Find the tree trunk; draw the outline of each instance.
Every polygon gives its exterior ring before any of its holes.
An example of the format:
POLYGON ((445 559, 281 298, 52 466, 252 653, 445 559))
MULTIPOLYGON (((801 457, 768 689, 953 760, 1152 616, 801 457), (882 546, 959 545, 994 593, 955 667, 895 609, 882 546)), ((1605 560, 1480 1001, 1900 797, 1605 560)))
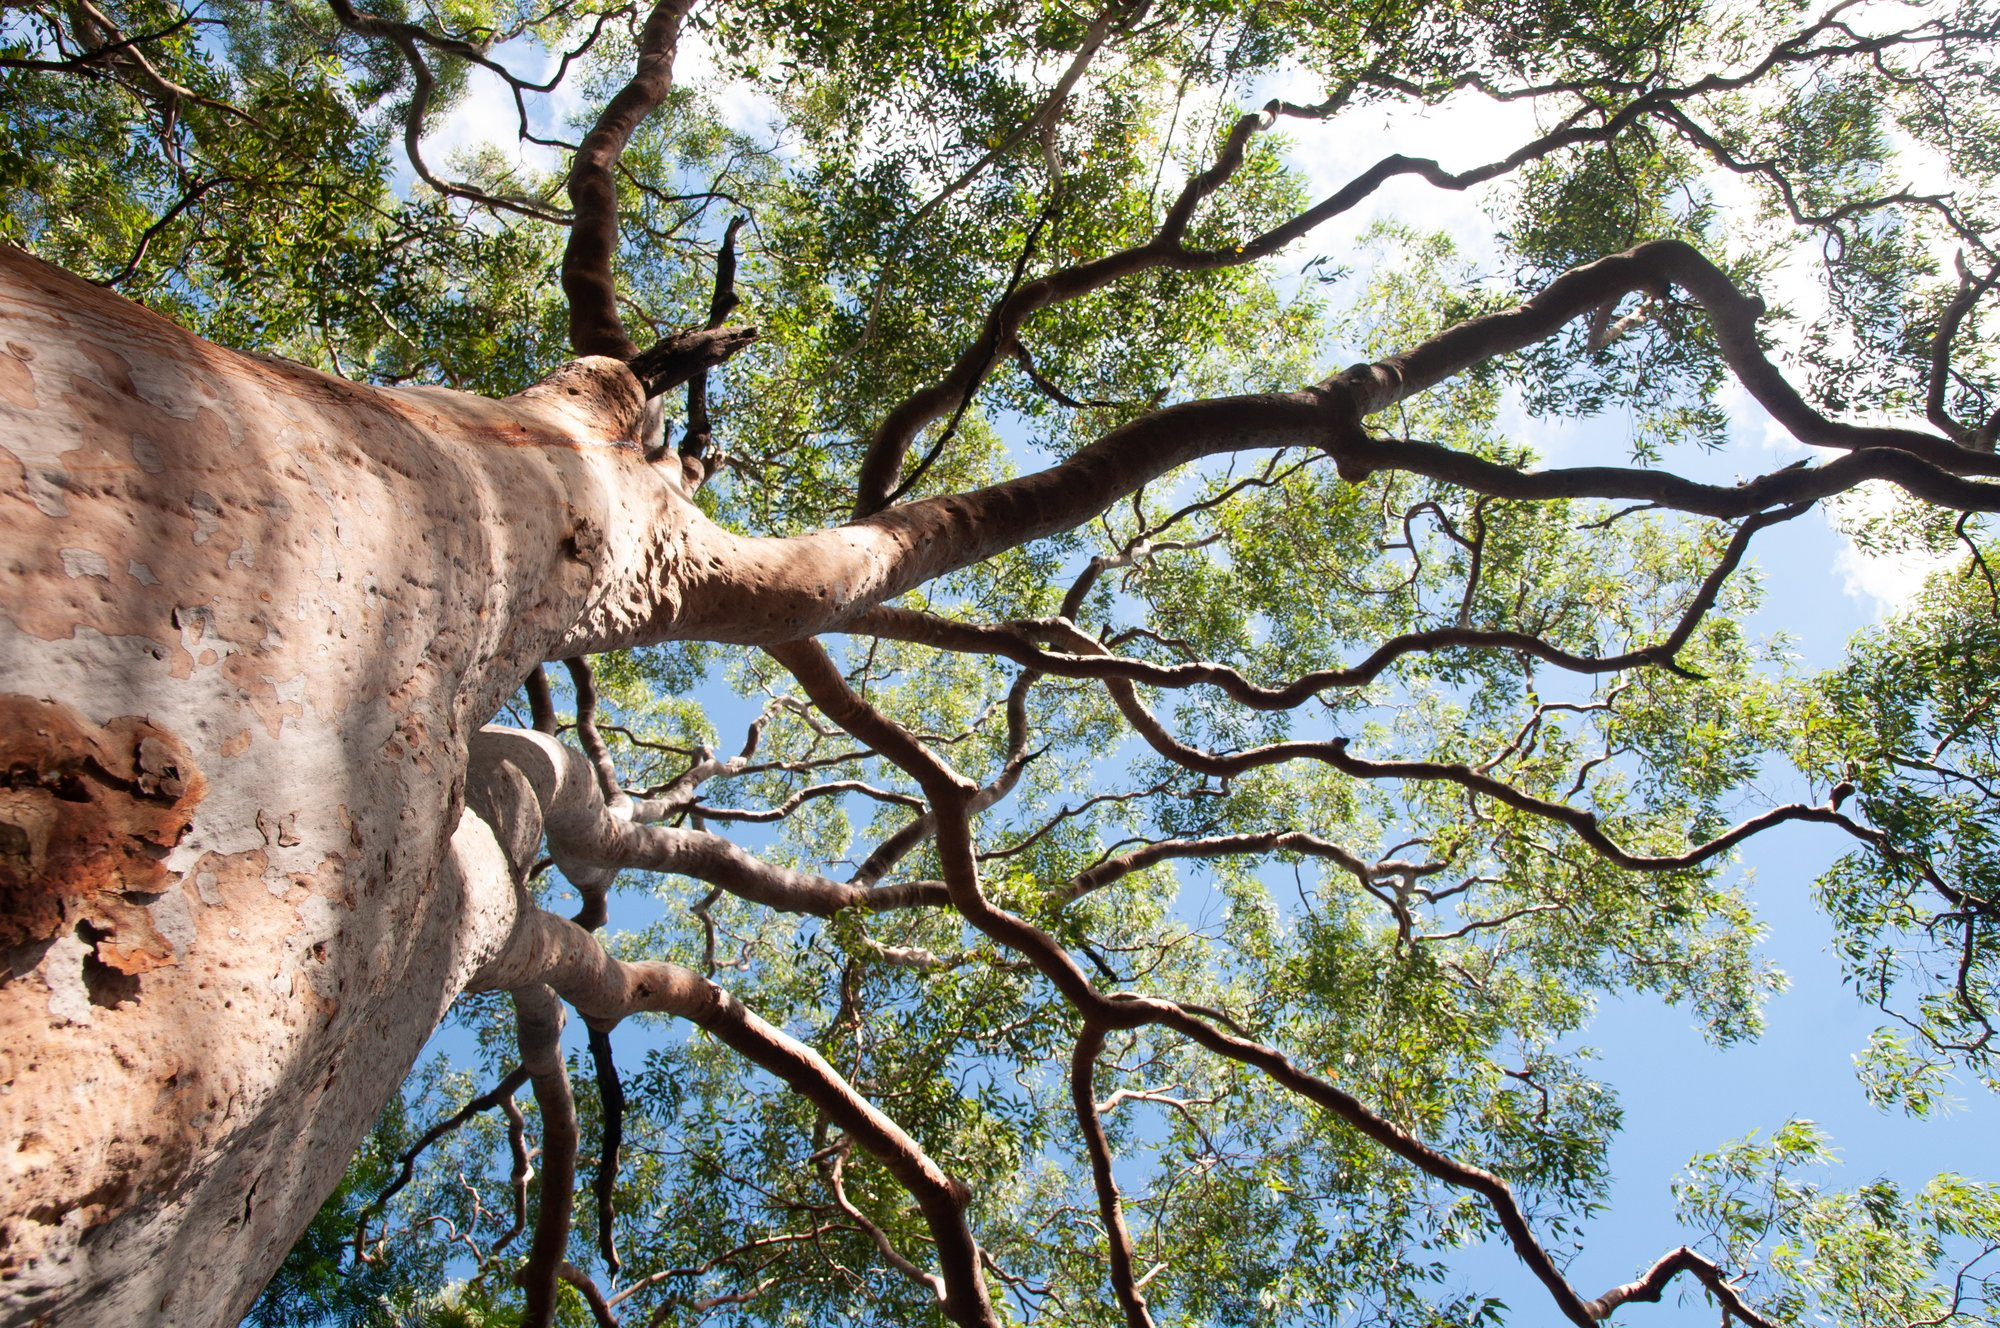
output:
POLYGON ((579 622, 658 615, 661 566, 692 511, 675 475, 640 456, 641 388, 617 360, 581 360, 538 387, 499 403, 436 390, 370 390, 297 365, 222 350, 99 288, 0 245, 0 757, 0 948, 0 1138, 8 1141, 0 1213, 0 1322, 234 1324, 284 1255, 450 1003, 508 938, 517 906, 493 835, 462 810, 466 742, 537 661, 577 648, 579 622))

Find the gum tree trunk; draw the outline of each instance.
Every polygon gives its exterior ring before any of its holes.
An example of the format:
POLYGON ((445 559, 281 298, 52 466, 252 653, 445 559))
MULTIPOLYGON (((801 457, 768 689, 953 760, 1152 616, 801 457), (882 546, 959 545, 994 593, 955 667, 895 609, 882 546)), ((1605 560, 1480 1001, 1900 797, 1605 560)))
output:
MULTIPOLYGON (((580 621, 621 612, 620 568, 660 566, 690 508, 672 476, 639 456, 642 390, 620 362, 585 359, 524 394, 496 402, 433 390, 372 391, 290 363, 227 351, 11 248, 0 247, 0 940, 0 1194, 0 1323, 234 1324, 284 1255, 450 1002, 509 936, 516 905, 491 833, 462 811, 466 742, 533 665, 559 651, 580 621)), ((646 590, 624 611, 658 613, 658 593, 646 590)))

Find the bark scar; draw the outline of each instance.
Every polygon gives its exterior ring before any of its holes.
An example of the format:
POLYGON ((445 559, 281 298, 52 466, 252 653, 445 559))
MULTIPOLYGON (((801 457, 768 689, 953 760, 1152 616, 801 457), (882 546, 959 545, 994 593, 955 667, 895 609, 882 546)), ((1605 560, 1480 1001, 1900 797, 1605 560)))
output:
POLYGON ((66 933, 78 936, 94 951, 94 961, 129 977, 178 961, 175 944, 154 925, 152 905, 176 883, 162 861, 186 832, 207 785, 179 738, 139 716, 122 716, 99 726, 65 704, 18 694, 0 695, 0 949, 34 946, 66 933))

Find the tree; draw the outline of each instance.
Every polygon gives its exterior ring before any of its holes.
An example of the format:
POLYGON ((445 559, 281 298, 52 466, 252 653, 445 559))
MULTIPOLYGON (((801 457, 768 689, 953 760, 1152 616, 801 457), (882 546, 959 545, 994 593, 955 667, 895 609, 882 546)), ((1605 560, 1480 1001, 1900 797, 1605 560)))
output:
POLYGON ((1986 5, 1738 12, 1665 0, 1481 6, 977 3, 321 6, 84 1, 8 6, 0 435, 6 447, 0 909, 6 949, 0 1321, 234 1323, 284 1263, 262 1317, 369 1314, 819 1321, 1480 1320, 1503 1308, 1442 1282, 1452 1248, 1502 1241, 1577 1325, 1691 1285, 1735 1321, 1944 1322, 1988 1313, 1978 1257, 2000 1239, 1990 1188, 1941 1176, 1909 1216, 1880 1188, 1832 1195, 1796 1178, 1824 1146, 1802 1125, 1704 1159, 1682 1191, 1691 1224, 1712 1234, 1607 1291, 1571 1284, 1561 1250, 1601 1198, 1616 1108, 1573 1048, 1597 992, 1645 988, 1698 1009, 1719 1041, 1754 1036, 1766 973, 1731 853, 1766 828, 1808 821, 1854 846, 1823 886, 1862 992, 1902 1020, 1866 1063, 1880 1098, 1924 1110, 1950 1068, 1993 1082, 1993 583, 1973 519, 2000 506, 1993 316, 1997 18, 1986 5), (1754 536, 1873 484, 1893 494, 1857 537, 1971 550, 1965 572, 1831 676, 1803 679, 1745 633, 1754 536), (1382 154, 1313 194, 1284 133, 1366 134, 1398 107, 1527 106, 1519 145, 1487 164, 1382 154), (1312 250, 1380 192, 1403 183, 1487 193, 1501 273, 1395 224, 1312 250), (1819 458, 1730 483, 1700 478, 1737 389, 1819 458), (1626 420, 1627 458, 1544 466, 1504 419, 1626 420), (453 1004, 484 1032, 488 1080, 433 1068, 406 1109, 395 1087, 453 1004), (521 153, 436 151, 435 133, 484 88, 518 109, 521 153), (701 1030, 656 1041, 628 1086, 611 1035, 650 1015, 701 1030), (1780 756, 1814 781, 1811 798, 1745 811, 1780 756), (588 1024, 592 1091, 578 1097, 560 1039, 567 1008, 588 1024), (599 934, 649 889, 666 903, 637 933, 599 934), (413 1175, 429 1149, 458 1150, 451 1192, 413 1175), (729 90, 763 98, 763 128, 730 121, 729 90), (414 1249, 400 1213, 472 1253, 414 1249))

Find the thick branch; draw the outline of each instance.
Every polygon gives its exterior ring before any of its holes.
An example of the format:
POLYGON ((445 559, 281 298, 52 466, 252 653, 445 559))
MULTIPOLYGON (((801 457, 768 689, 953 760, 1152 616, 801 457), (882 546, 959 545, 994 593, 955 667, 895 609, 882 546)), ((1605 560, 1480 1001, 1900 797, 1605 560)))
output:
POLYGON ((722 363, 757 339, 758 328, 731 326, 680 332, 666 338, 650 349, 630 357, 628 366, 643 386, 647 399, 657 397, 679 385, 697 381, 711 368, 722 363))
POLYGON ((1103 888, 1131 874, 1161 862, 1275 852, 1287 852, 1335 861, 1365 882, 1373 879, 1373 869, 1356 854, 1340 845, 1304 832, 1274 831, 1211 836, 1199 839, 1174 839, 1153 842, 1126 853, 1105 859, 1078 873, 1057 893, 1066 903, 1103 888))
POLYGON ((675 636, 764 645, 839 629, 899 593, 1023 543, 1076 527, 1159 475, 1204 456, 1305 445, 1325 448, 1351 481, 1383 469, 1425 475, 1483 494, 1527 500, 1594 497, 1632 500, 1732 520, 1845 492, 1870 479, 1888 479, 1923 499, 1963 510, 2000 510, 2000 460, 1915 430, 1840 424, 1811 409, 1764 355, 1754 335, 1759 306, 1688 245, 1661 240, 1571 271, 1520 308, 1469 321, 1394 357, 1354 368, 1308 390, 1191 402, 1153 412, 1118 428, 1055 467, 973 492, 906 504, 846 526, 785 540, 753 540, 698 523, 688 534, 692 580, 656 627, 631 624, 604 644, 675 636), (1430 443, 1370 437, 1360 421, 1475 365, 1533 344, 1624 293, 1681 283, 1712 313, 1727 361, 1753 395, 1801 441, 1850 452, 1821 467, 1791 467, 1738 485, 1708 485, 1647 468, 1583 467, 1528 472, 1430 443), (742 586, 759 587, 746 609, 742 586))
MULTIPOLYGON (((827 916, 846 908, 881 909, 943 905, 946 894, 937 882, 908 882, 870 890, 765 862, 723 837, 702 831, 638 824, 608 810, 588 759, 545 734, 488 725, 475 736, 469 785, 482 788, 489 783, 488 773, 505 765, 517 770, 533 790, 552 857, 570 879, 624 868, 677 873, 716 885, 750 901, 782 911, 827 916)), ((522 968, 510 949, 484 968, 480 981, 487 988, 509 989, 527 980, 534 967, 522 968)))
POLYGON ((413 75, 413 89, 404 120, 403 147, 414 173, 440 195, 459 198, 499 210, 559 224, 566 220, 562 214, 531 199, 493 194, 460 181, 448 181, 435 174, 422 154, 422 140, 430 103, 436 88, 436 77, 420 47, 425 46, 475 62, 498 72, 511 83, 515 81, 476 47, 456 39, 438 37, 417 26, 362 14, 347 0, 328 0, 329 7, 342 25, 358 35, 385 39, 395 46, 413 75))

